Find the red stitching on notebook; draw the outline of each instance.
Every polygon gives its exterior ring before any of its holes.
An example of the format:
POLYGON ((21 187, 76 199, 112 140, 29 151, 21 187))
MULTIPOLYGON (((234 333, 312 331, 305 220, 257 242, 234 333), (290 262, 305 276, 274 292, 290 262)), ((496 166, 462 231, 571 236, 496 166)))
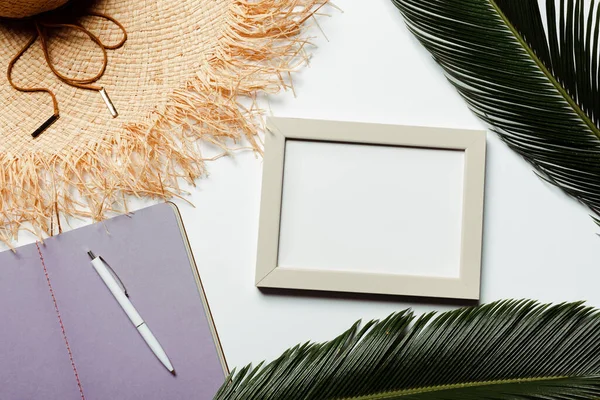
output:
POLYGON ((85 398, 82 386, 75 364, 70 346, 67 337, 66 332, 61 315, 60 314, 57 302, 51 282, 40 247, 38 242, 36 242, 36 246, 38 251, 43 268, 46 279, 53 302, 54 306, 59 322, 68 353, 71 364, 75 375, 78 387, 81 395, 81 399, 85 400, 85 398))

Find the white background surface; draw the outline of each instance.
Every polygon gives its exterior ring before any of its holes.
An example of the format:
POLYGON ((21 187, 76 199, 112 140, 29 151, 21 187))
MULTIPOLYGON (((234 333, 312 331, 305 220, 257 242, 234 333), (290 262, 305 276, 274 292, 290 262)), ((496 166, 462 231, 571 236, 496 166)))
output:
POLYGON ((279 268, 287 268, 446 277, 459 277, 462 223, 464 159, 465 151, 289 140, 286 144, 279 245, 279 268))
MULTIPOLYGON (((178 201, 229 364, 233 367, 276 357, 285 349, 300 342, 329 340, 360 319, 380 318, 398 310, 411 306, 418 312, 449 309, 450 305, 403 298, 358 298, 344 295, 328 296, 295 293, 263 294, 253 286, 261 183, 261 159, 250 153, 240 153, 234 158, 222 159, 209 165, 210 177, 199 182, 190 198, 197 208, 178 201)), ((470 112, 427 53, 406 30, 401 16, 389 0, 345 0, 338 4, 344 11, 329 10, 333 17, 319 19, 328 41, 317 30, 311 66, 295 75, 296 99, 289 93, 271 99, 271 110, 276 116, 477 129, 484 127, 470 112)), ((600 306, 600 239, 595 235, 599 230, 588 216, 587 210, 535 176, 530 167, 493 135, 489 133, 486 185, 482 282, 482 302, 505 298, 531 298, 555 302, 586 299, 593 305, 600 306)))

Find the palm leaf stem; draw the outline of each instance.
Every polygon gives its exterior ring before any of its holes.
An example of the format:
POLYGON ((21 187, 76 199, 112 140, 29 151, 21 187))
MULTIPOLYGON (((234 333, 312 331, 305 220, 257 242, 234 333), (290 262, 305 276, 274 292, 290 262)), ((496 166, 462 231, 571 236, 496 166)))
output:
MULTIPOLYGON (((388 400, 414 395, 444 391, 451 391, 456 389, 479 388, 497 385, 514 386, 515 384, 521 386, 530 383, 539 386, 552 381, 559 380, 569 380, 569 377, 537 377, 535 378, 513 379, 494 381, 473 382, 453 384, 425 387, 412 389, 392 391, 384 393, 361 396, 349 398, 339 399, 340 400, 388 400)), ((464 391, 460 393, 464 394, 464 391)))

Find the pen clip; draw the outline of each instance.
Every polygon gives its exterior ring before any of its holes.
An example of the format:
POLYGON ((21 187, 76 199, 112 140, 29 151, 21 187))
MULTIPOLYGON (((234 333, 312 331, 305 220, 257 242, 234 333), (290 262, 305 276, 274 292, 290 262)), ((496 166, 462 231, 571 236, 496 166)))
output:
POLYGON ((108 269, 111 274, 117 281, 127 298, 128 297, 129 297, 127 290, 124 284, 118 275, 106 261, 102 256, 97 257, 106 265, 108 269))

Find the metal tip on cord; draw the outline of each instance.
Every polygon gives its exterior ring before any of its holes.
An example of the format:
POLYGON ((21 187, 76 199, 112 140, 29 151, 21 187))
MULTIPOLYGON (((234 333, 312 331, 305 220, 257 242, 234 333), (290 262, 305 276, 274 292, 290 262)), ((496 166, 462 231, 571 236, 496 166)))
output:
POLYGON ((90 257, 92 260, 96 258, 96 257, 92 251, 88 251, 87 253, 90 257))
POLYGON ((36 138, 53 124, 60 117, 58 116, 60 115, 54 114, 50 117, 32 133, 32 138, 36 138))
POLYGON ((118 113, 108 94, 104 88, 100 89, 100 94, 113 118, 116 118, 118 115, 118 113))

